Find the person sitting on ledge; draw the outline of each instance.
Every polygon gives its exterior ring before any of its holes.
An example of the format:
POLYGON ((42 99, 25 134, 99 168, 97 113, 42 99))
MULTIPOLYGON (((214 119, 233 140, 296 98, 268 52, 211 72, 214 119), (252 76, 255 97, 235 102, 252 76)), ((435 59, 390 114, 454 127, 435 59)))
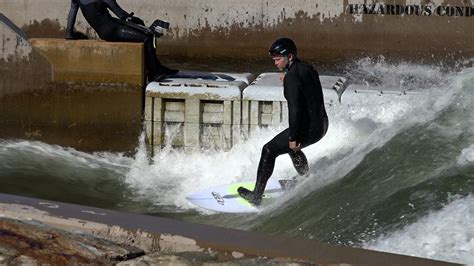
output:
POLYGON ((154 36, 141 31, 135 27, 127 25, 127 23, 133 23, 145 26, 143 20, 137 17, 133 13, 128 13, 119 6, 116 0, 71 0, 71 7, 69 11, 65 39, 76 39, 73 31, 78 9, 80 8, 85 18, 92 28, 96 31, 100 38, 106 41, 117 42, 143 42, 145 49, 145 61, 147 72, 147 77, 148 81, 160 80, 166 75, 176 74, 178 70, 168 68, 162 65, 157 57, 154 45, 154 36), (107 9, 110 9, 119 19, 112 17, 107 9))

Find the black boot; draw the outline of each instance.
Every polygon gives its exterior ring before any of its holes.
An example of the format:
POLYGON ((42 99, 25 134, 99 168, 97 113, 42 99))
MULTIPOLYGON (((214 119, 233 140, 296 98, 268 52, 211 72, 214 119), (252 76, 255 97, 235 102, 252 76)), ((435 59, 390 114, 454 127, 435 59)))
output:
POLYGON ((256 206, 258 206, 261 204, 262 196, 264 195, 260 195, 260 197, 253 192, 243 187, 239 187, 238 190, 238 194, 243 198, 250 202, 252 204, 256 206))
POLYGON ((269 177, 264 177, 258 176, 256 182, 255 187, 253 191, 251 191, 243 187, 239 187, 238 190, 239 195, 254 205, 259 206, 261 203, 266 185, 267 181, 268 181, 269 177))

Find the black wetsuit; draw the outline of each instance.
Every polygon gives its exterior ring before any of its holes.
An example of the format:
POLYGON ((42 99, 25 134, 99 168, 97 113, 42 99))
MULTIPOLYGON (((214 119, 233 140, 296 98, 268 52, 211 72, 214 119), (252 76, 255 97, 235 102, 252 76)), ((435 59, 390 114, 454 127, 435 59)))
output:
POLYGON ((149 79, 154 77, 159 74, 172 74, 177 72, 162 66, 156 55, 156 51, 153 42, 154 37, 146 34, 138 30, 128 26, 123 21, 132 15, 125 11, 117 4, 116 0, 71 0, 71 8, 68 16, 68 20, 66 32, 67 36, 72 36, 74 26, 78 10, 80 8, 85 18, 92 28, 96 31, 100 38, 106 41, 129 42, 143 42, 145 49, 145 61, 149 79), (108 10, 109 8, 119 19, 112 17, 108 10))
POLYGON ((321 139, 326 133, 328 128, 328 119, 325 108, 323 95, 318 73, 311 65, 297 59, 295 59, 289 68, 284 78, 284 95, 288 103, 289 119, 289 127, 280 133, 267 143, 263 147, 257 173, 257 178, 255 188, 251 195, 244 198, 250 199, 254 203, 259 204, 267 182, 273 172, 276 158, 280 155, 288 153, 297 171, 301 175, 306 174, 309 169, 306 157, 301 150, 296 152, 289 148, 289 141, 295 141, 300 144, 302 148, 315 143, 321 139))

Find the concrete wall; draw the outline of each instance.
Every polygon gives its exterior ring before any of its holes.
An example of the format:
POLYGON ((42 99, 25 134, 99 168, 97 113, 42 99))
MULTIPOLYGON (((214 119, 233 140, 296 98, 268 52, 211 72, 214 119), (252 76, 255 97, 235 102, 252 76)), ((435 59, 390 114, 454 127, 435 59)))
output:
POLYGON ((67 41, 59 39, 31 39, 27 40, 22 31, 9 20, 0 16, 0 48, 2 52, 0 58, 0 138, 15 138, 41 140, 50 143, 68 146, 83 150, 109 150, 126 151, 133 150, 141 130, 143 67, 142 44, 107 43, 102 41, 67 41), (110 57, 111 53, 122 55, 117 57, 110 57))
MULTIPOLYGON (((472 27, 474 15, 472 0, 396 0, 388 1, 366 0, 296 0, 292 1, 244 0, 235 1, 227 0, 117 0, 126 11, 132 11, 149 23, 158 18, 170 21, 172 29, 160 42, 159 53, 174 55, 198 57, 225 57, 246 58, 265 57, 265 50, 276 37, 287 36, 294 38, 303 57, 328 62, 338 61, 362 55, 384 55, 388 57, 400 57, 411 60, 429 60, 469 58, 474 55, 474 41, 472 33, 472 27)), ((0 4, 0 10, 16 24, 27 32, 29 37, 62 37, 69 8, 69 1, 61 0, 3 0, 0 4)), ((80 14, 76 29, 92 37, 96 36, 80 14)))
POLYGON ((144 85, 144 56, 142 43, 123 43, 109 42, 94 40, 72 40, 41 38, 32 38, 29 41, 34 48, 52 64, 52 81, 59 82, 85 82, 100 83, 123 84, 135 85, 140 87, 144 85))

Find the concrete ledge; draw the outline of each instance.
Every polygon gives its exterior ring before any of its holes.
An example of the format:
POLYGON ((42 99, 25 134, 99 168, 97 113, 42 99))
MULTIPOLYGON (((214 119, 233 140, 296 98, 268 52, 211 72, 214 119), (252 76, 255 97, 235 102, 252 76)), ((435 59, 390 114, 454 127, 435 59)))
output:
MULTIPOLYGON (((283 81, 280 80, 280 73, 276 72, 261 73, 249 86, 244 89, 242 97, 242 100, 263 101, 286 101, 283 92, 283 81)), ((325 103, 328 104, 335 104, 339 102, 339 97, 338 95, 340 87, 346 83, 345 77, 321 75, 320 80, 323 91, 325 103)))
POLYGON ((397 88, 388 89, 384 90, 379 90, 372 88, 367 88, 366 86, 356 85, 349 85, 341 94, 341 103, 345 105, 354 105, 358 104, 363 105, 382 105, 386 103, 402 100, 425 97, 428 92, 420 90, 405 90, 397 88))
POLYGON ((32 46, 52 64, 52 81, 73 82, 114 83, 136 85, 142 85, 144 81, 144 56, 142 43, 108 42, 97 40, 72 40, 41 38, 35 38, 29 40, 32 46))
POLYGON ((107 232, 116 236, 115 232, 123 236, 131 236, 125 231, 134 232, 142 236, 142 247, 145 251, 151 248, 150 243, 157 241, 161 249, 178 252, 186 250, 201 251, 208 251, 212 250, 234 254, 244 257, 261 256, 271 258, 290 258, 308 262, 327 264, 360 264, 383 265, 450 265, 449 263, 419 258, 326 244, 311 240, 290 239, 274 236, 270 236, 256 232, 250 232, 197 224, 150 216, 130 214, 90 207, 51 201, 4 194, 0 194, 0 210, 16 219, 33 219, 49 225, 67 225, 102 233, 107 232))

